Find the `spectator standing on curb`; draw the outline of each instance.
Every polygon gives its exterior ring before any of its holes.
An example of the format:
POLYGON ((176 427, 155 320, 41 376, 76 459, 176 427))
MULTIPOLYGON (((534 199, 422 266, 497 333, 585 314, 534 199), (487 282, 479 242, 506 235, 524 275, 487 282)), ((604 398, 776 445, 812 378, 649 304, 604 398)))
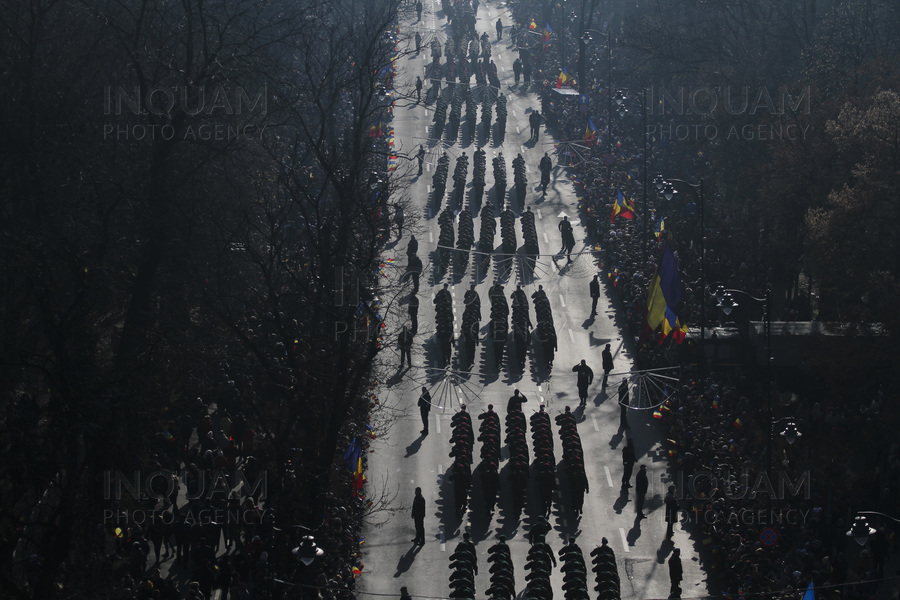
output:
POLYGON ((679 507, 677 499, 675 497, 675 486, 670 485, 667 493, 664 499, 665 513, 665 519, 667 523, 666 538, 673 536, 673 528, 678 519, 678 513, 679 507))
MULTIPOLYGON (((600 295, 599 275, 595 275, 589 285, 589 290, 592 303, 591 316, 597 315, 597 305, 600 295)), ((606 386, 606 380, 604 376, 603 386, 606 386)), ((607 344, 607 349, 610 347, 607 344)))
POLYGON ((683 570, 679 548, 675 548, 668 562, 670 581, 671 585, 669 598, 679 598, 681 594, 681 589, 680 584, 683 578, 683 570))

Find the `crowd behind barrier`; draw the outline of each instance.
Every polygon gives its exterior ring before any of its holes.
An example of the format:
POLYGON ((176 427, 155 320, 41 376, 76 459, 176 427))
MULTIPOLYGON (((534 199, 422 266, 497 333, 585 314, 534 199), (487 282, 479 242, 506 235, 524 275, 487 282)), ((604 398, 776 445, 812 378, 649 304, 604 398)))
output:
MULTIPOLYGON (((711 588, 729 596, 797 598, 812 580, 819 598, 872 598, 881 584, 897 589, 895 574, 885 572, 886 560, 900 540, 888 523, 873 523, 879 531, 861 552, 846 534, 856 510, 875 510, 898 515, 897 493, 900 480, 900 444, 880 445, 879 440, 893 439, 881 397, 859 397, 848 403, 833 398, 801 397, 794 407, 802 412, 807 430, 800 444, 773 456, 772 478, 766 472, 766 450, 770 429, 765 375, 751 368, 729 371, 711 368, 702 375, 687 364, 682 385, 659 413, 668 424, 671 467, 680 483, 682 519, 700 549, 707 551, 711 588), (770 480, 774 493, 747 491, 770 480), (777 531, 775 545, 765 531, 768 526, 777 531)), ((587 65, 588 113, 553 90, 560 72, 558 38, 551 35, 547 47, 525 51, 536 73, 546 74, 535 81, 551 131, 558 138, 558 162, 567 165, 581 197, 580 209, 589 240, 599 252, 598 266, 618 313, 625 316, 627 332, 635 341, 638 369, 684 363, 688 353, 670 337, 660 344, 657 334, 642 339, 648 289, 655 274, 663 242, 673 247, 684 293, 678 312, 683 323, 698 325, 701 313, 700 215, 699 174, 709 182, 716 179, 701 153, 679 155, 677 147, 660 138, 646 139, 631 124, 606 120, 610 89, 603 68, 587 65), (667 201, 652 182, 658 172, 696 185, 678 184, 674 199, 667 201), (631 219, 611 216, 618 191, 636 208, 631 219), (644 220, 643 152, 648 155, 646 224, 644 220)), ((718 286, 743 290, 758 298, 777 285, 772 270, 735 241, 740 214, 715 194, 714 187, 707 184, 703 200, 707 328, 717 328, 726 317, 717 309, 711 292, 718 286)), ((524 0, 510 4, 518 28, 544 29, 542 3, 524 0)), ((772 320, 810 319, 808 299, 798 294, 795 299, 773 303, 772 320)), ((567 68, 569 85, 578 66, 567 68)), ((573 46, 568 56, 578 56, 573 46)))

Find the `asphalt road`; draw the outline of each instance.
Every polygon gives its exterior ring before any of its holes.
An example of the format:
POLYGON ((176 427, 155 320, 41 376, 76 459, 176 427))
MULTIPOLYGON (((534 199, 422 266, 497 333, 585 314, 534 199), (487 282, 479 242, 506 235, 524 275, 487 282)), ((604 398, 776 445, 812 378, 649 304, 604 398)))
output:
MULTIPOLYGON (((534 213, 541 253, 532 278, 523 278, 520 260, 492 261, 489 272, 475 272, 472 259, 464 272, 450 272, 436 280, 431 263, 439 234, 435 206, 431 198, 431 182, 437 157, 446 150, 451 159, 447 194, 441 206, 447 206, 456 157, 464 151, 470 156, 468 181, 471 185, 474 142, 465 132, 457 142, 440 142, 430 137, 434 104, 416 103, 413 83, 431 57, 426 45, 434 35, 443 45, 448 27, 437 0, 426 0, 421 23, 402 22, 401 29, 410 39, 401 43, 395 82, 394 135, 397 154, 412 156, 420 143, 428 149, 424 174, 416 176, 415 160, 401 161, 396 174, 408 181, 412 198, 422 213, 417 229, 424 269, 419 295, 421 306, 410 369, 397 370, 378 392, 383 401, 401 409, 388 434, 373 442, 368 456, 367 491, 370 498, 391 497, 390 510, 376 513, 366 531, 358 597, 397 596, 404 585, 414 598, 447 598, 449 593, 449 557, 465 530, 471 533, 481 568, 476 579, 477 596, 484 597, 489 584, 487 550, 501 533, 507 538, 513 556, 517 593, 525 589, 527 533, 533 521, 531 503, 519 514, 511 508, 509 482, 503 478, 498 509, 489 516, 475 493, 463 518, 456 519, 451 483, 444 480, 451 463, 450 418, 466 402, 478 437, 478 415, 492 402, 503 420, 507 399, 517 387, 528 399, 523 410, 528 417, 543 404, 553 419, 569 405, 576 412, 589 486, 580 518, 569 509, 564 484, 555 499, 547 541, 556 553, 572 535, 586 555, 606 537, 616 554, 623 598, 667 598, 670 589, 666 562, 674 546, 681 549, 684 568, 683 598, 705 595, 705 582, 695 554, 695 543, 679 523, 671 540, 666 542, 662 503, 670 481, 662 429, 650 410, 629 410, 630 430, 620 431, 616 389, 633 364, 608 298, 603 291, 596 317, 590 317, 589 280, 598 273, 595 259, 584 247, 585 232, 578 219, 576 190, 566 169, 557 165, 553 139, 543 126, 538 143, 529 143, 528 113, 541 102, 534 92, 513 85, 514 52, 507 35, 498 43, 493 25, 499 17, 505 25, 513 22, 505 5, 495 0, 480 4, 477 31, 489 33, 502 87, 508 99, 509 116, 503 145, 487 144, 487 185, 483 201, 493 200, 491 159, 502 150, 512 188, 512 159, 521 152, 528 168, 528 205, 534 213), (453 297, 454 327, 459 334, 465 292, 473 282, 481 300, 482 332, 486 332, 490 310, 488 288, 496 281, 502 282, 507 298, 519 284, 527 294, 532 322, 536 318, 530 296, 541 284, 549 297, 559 345, 552 368, 548 368, 533 343, 522 371, 505 365, 497 373, 488 346, 478 345, 471 370, 461 369, 457 344, 449 370, 441 367, 436 343, 433 296, 446 282, 453 297), (620 492, 622 468, 621 450, 628 436, 634 440, 638 463, 647 465, 651 483, 645 505, 648 519, 637 519, 633 491, 620 492), (422 487, 426 503, 426 544, 413 545, 412 498, 415 487, 422 487), (596 374, 585 409, 579 409, 575 374, 570 369, 583 358, 596 374), (556 254, 561 245, 558 223, 564 214, 575 224, 576 246, 572 264, 556 254), (420 434, 422 424, 416 404, 422 385, 430 389, 433 405, 428 436, 420 434), (555 164, 546 198, 536 188, 540 176, 537 164, 546 151, 555 164), (616 362, 607 389, 601 389, 601 350, 609 342, 616 362), (423 52, 415 56, 412 35, 417 28, 424 36, 423 52)), ((398 269, 404 268, 407 233, 386 255, 398 269)), ((389 331, 395 331, 407 320, 405 303, 387 313, 389 331)), ((562 573, 556 568, 551 579, 556 597, 562 597, 562 573)), ((553 423, 556 460, 561 463, 562 451, 558 426, 553 423)), ((479 236, 479 214, 473 210, 476 242, 479 236)), ((477 464, 480 442, 475 442, 473 471, 477 464)), ((503 446, 501 469, 507 464, 508 448, 503 446)), ((588 562, 588 590, 595 586, 588 562)), ((523 234, 517 221, 516 236, 521 247, 523 234)), ((634 389, 633 402, 647 404, 634 389)), ((496 244, 501 242, 498 222, 496 244)))

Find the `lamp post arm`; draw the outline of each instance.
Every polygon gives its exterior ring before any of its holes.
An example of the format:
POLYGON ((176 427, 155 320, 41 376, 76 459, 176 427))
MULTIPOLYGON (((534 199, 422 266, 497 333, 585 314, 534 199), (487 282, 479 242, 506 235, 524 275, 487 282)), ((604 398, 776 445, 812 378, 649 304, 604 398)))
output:
POLYGON ((873 515, 885 518, 897 524, 900 524, 900 519, 891 516, 884 513, 873 511, 857 511, 857 515, 873 515))

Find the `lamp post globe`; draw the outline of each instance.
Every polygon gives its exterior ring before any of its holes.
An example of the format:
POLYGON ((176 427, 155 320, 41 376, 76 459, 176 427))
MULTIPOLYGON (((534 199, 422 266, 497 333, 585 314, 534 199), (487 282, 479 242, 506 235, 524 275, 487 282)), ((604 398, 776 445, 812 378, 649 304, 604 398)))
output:
POLYGON ((874 535, 876 532, 875 528, 870 527, 865 517, 859 514, 854 520, 854 522, 850 529, 846 533, 847 536, 853 538, 861 547, 866 545, 870 536, 874 535))

